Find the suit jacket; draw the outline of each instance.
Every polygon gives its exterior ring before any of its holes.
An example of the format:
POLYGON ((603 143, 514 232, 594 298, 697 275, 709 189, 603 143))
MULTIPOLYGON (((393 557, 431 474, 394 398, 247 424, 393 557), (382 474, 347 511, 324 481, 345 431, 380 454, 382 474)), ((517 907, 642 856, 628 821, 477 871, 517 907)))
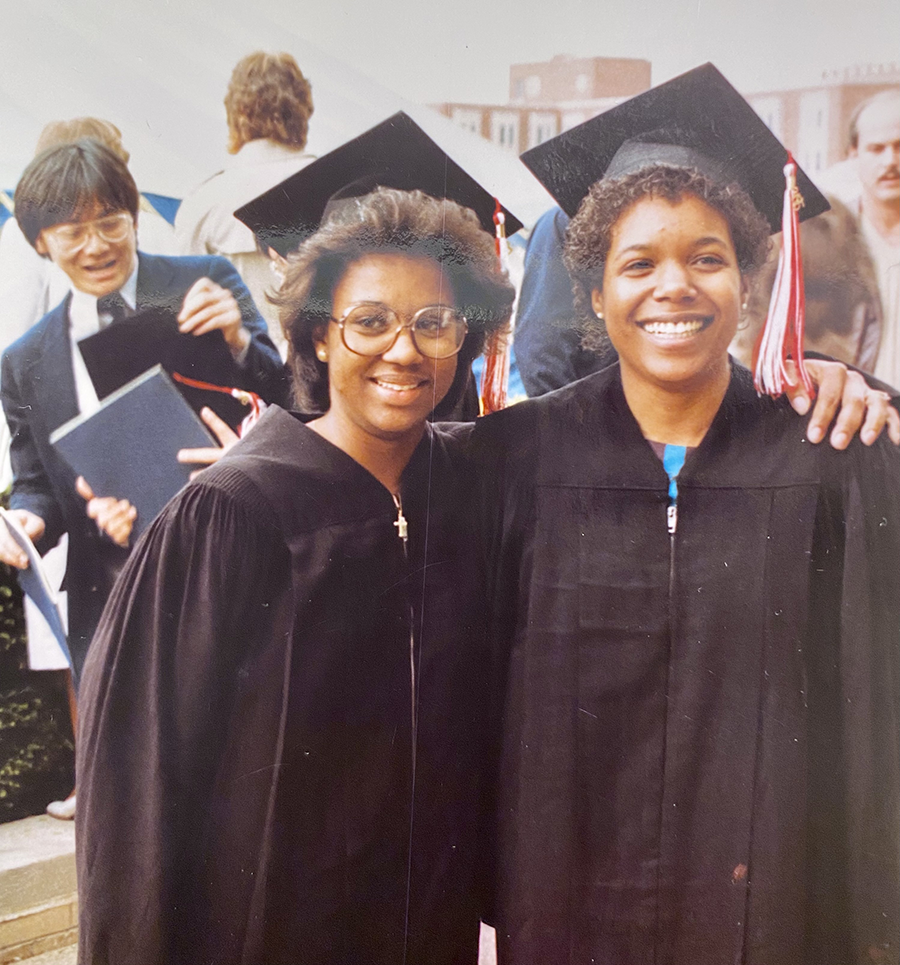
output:
MULTIPOLYGON (((69 536, 66 584, 69 609, 69 644, 77 677, 113 581, 128 554, 97 531, 96 524, 86 516, 84 500, 75 492, 75 474, 48 444, 51 432, 78 414, 69 332, 69 295, 3 353, 0 396, 12 436, 11 456, 14 479, 11 506, 33 512, 44 520, 47 528, 37 547, 44 552, 53 546, 65 531, 69 536)), ((231 290, 238 302, 245 327, 251 332, 251 342, 244 362, 256 392, 269 402, 283 402, 288 385, 282 361, 267 335, 266 326, 239 275, 225 259, 213 257, 166 257, 140 254, 137 284, 137 310, 159 307, 179 311, 184 296, 194 282, 204 276, 231 290)))
POLYGON ((616 360, 614 352, 601 356, 581 346, 583 331, 576 319, 571 283, 562 255, 569 219, 560 208, 554 208, 542 215, 531 232, 525 256, 523 281, 515 320, 515 352, 520 374, 527 393, 530 397, 539 396, 569 384, 597 371, 616 360))

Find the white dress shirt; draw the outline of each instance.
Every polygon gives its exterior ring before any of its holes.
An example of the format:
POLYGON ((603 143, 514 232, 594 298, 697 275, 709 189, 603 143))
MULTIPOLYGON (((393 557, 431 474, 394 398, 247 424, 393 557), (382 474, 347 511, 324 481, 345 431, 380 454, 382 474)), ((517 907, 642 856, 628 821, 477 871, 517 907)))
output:
MULTIPOLYGON (((73 372, 79 413, 84 414, 92 412, 99 408, 99 400, 78 345, 79 341, 101 330, 111 319, 107 317, 99 317, 97 307, 97 297, 73 288, 69 310, 69 331, 72 353, 73 372)), ((138 268, 137 261, 133 271, 118 292, 131 310, 136 310, 136 292, 138 268)))

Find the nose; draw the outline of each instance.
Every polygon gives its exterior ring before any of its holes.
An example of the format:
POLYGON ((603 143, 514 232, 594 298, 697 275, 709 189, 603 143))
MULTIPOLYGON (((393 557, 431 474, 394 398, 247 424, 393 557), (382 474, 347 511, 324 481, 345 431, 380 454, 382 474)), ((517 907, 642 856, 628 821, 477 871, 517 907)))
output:
POLYGON ((696 294, 696 289, 693 283, 687 266, 673 259, 669 259, 660 263, 657 268, 654 290, 654 296, 657 300, 676 301, 681 302, 694 298, 696 294))
POLYGON ((412 328, 404 325, 400 330, 392 346, 381 355, 384 360, 400 365, 411 365, 420 361, 423 357, 416 347, 412 337, 412 328))
POLYGON ((108 243, 102 237, 94 224, 86 226, 86 237, 82 249, 85 252, 103 251, 108 247, 108 243))

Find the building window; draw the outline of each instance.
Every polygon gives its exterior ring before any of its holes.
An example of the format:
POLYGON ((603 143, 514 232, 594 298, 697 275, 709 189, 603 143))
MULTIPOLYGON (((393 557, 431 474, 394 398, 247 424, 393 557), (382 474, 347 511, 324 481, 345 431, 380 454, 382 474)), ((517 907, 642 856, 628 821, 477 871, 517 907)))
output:
POLYGON ((456 125, 463 129, 481 135, 481 113, 478 109, 464 108, 453 108, 451 118, 456 125))
POLYGON ((538 97, 541 92, 541 78, 537 75, 529 75, 525 81, 525 92, 527 97, 532 99, 538 97))
POLYGON ((530 112, 528 116, 528 148, 534 147, 554 137, 557 133, 557 118, 554 112, 540 111, 542 112, 530 112))
POLYGON ((518 113, 506 111, 494 111, 491 115, 491 140, 501 147, 519 153, 519 128, 518 113))

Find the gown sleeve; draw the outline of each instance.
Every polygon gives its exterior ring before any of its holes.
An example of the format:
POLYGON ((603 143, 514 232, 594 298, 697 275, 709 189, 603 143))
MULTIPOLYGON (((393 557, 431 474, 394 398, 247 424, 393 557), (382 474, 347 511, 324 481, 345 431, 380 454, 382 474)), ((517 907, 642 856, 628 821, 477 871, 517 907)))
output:
MULTIPOLYGON (((810 737, 823 746, 821 760, 841 760, 842 768, 813 769, 811 779, 812 877, 816 891, 842 881, 833 894, 844 891, 850 930, 844 914, 822 915, 818 923, 823 947, 833 947, 838 934, 852 934, 855 947, 846 950, 847 962, 900 961, 900 458, 894 446, 881 440, 869 450, 856 443, 843 462, 844 475, 837 490, 842 506, 837 539, 821 541, 815 552, 823 553, 823 543, 832 543, 826 552, 843 552, 843 564, 838 571, 821 558, 812 562, 816 569, 841 573, 841 587, 823 586, 821 592, 841 601, 835 632, 833 667, 813 668, 810 690, 810 737)), ((821 641, 830 633, 823 624, 817 632, 815 612, 833 611, 833 602, 813 599, 812 627, 821 641)))
POLYGON ((148 965, 188 961, 184 945, 203 897, 202 840, 218 805, 212 791, 234 745, 228 741, 239 690, 253 686, 253 669, 259 654, 274 640, 287 637, 278 627, 289 590, 290 565, 286 546, 264 502, 235 491, 253 487, 221 463, 214 487, 195 482, 174 499, 137 545, 110 598, 89 654, 80 694, 80 723, 77 747, 78 802, 77 821, 78 880, 80 904, 80 962, 148 965))

